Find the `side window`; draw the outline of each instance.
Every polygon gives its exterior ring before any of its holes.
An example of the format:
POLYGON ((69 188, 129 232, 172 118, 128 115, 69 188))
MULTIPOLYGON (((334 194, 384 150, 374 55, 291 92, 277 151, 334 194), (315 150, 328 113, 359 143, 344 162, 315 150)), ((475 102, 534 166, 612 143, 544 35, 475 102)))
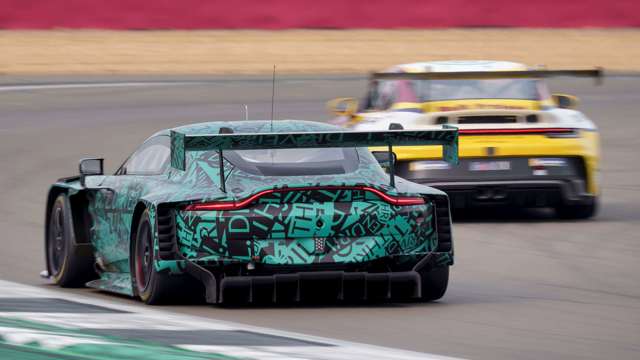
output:
POLYGON ((379 82, 377 80, 373 80, 368 83, 367 91, 363 100, 359 105, 359 111, 374 110, 378 97, 378 86, 379 82))
POLYGON ((393 80, 378 81, 377 96, 373 103, 373 107, 377 110, 385 110, 389 108, 394 103, 396 96, 396 92, 397 82, 393 80))
POLYGON ((170 157, 170 137, 165 135, 161 135, 149 139, 136 150, 123 165, 117 173, 119 175, 155 175, 162 174, 168 165, 170 157))
POLYGON ((414 88, 414 84, 408 80, 386 80, 378 81, 374 80, 369 83, 367 94, 363 103, 363 108, 360 110, 388 110, 394 103, 401 102, 418 102, 418 98, 414 88))

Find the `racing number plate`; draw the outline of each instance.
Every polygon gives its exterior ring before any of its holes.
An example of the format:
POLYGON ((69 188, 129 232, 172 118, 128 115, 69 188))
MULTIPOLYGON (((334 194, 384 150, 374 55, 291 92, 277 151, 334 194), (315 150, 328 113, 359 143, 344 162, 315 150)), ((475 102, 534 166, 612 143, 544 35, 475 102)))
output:
POLYGON ((509 161, 472 161, 469 165, 469 171, 505 171, 511 169, 511 165, 509 161))

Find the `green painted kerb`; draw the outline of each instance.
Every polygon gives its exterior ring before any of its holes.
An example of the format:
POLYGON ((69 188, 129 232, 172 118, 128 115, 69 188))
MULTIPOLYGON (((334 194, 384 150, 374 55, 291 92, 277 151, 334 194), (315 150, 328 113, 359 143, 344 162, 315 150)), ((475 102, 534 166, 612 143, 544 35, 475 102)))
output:
POLYGON ((0 359, 23 360, 47 360, 54 359, 77 360, 137 360, 141 359, 168 360, 236 359, 236 358, 214 353, 205 353, 192 351, 172 346, 146 341, 93 334, 83 329, 69 329, 18 319, 0 317, 0 359))

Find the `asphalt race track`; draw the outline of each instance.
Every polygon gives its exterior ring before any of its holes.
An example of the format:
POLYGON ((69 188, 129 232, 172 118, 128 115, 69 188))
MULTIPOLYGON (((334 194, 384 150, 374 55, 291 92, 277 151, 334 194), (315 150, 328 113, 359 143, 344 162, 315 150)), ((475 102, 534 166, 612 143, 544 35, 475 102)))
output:
MULTIPOLYGON (((581 96, 581 109, 601 127, 604 158, 602 171, 604 187, 600 213, 594 220, 574 222, 554 220, 551 211, 486 212, 457 219, 454 227, 456 258, 448 294, 438 303, 316 307, 227 309, 203 305, 186 305, 160 308, 175 312, 319 336, 444 355, 483 359, 598 358, 640 358, 640 151, 640 77, 610 77, 600 87, 587 80, 553 80, 552 89, 581 96)), ((49 184, 60 177, 76 174, 78 159, 89 156, 105 156, 108 170, 113 170, 142 141, 156 130, 192 122, 243 119, 246 103, 250 120, 270 118, 271 83, 269 78, 20 78, 0 77, 0 227, 2 235, 0 255, 0 278, 51 289, 37 274, 43 269, 43 221, 45 196, 49 184)), ((361 95, 366 82, 362 76, 287 78, 277 80, 275 118, 327 120, 324 102, 337 96, 361 95)), ((65 290, 66 295, 77 293, 115 303, 138 306, 134 300, 88 290, 65 290)))

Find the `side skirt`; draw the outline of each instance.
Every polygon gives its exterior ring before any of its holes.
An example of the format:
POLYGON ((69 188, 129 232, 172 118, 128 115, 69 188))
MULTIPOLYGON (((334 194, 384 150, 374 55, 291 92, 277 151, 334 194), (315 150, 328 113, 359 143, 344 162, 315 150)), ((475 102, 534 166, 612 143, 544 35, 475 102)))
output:
POLYGON ((130 273, 125 273, 105 272, 101 274, 99 279, 88 282, 86 286, 96 289, 120 294, 130 296, 134 296, 132 285, 132 279, 130 273))

